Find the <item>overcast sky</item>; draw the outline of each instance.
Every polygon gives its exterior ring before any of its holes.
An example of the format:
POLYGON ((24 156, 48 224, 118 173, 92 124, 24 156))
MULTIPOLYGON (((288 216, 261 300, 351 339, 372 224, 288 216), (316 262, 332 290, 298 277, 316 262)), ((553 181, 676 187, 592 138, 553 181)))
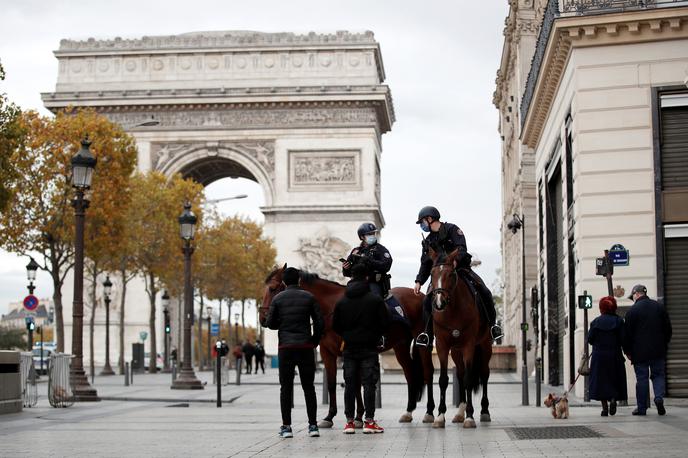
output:
MULTIPOLYGON (((0 58, 8 76, 0 90, 24 109, 36 109, 48 115, 40 99, 40 92, 54 91, 58 64, 52 52, 58 48, 60 39, 110 38, 176 34, 199 31, 244 30, 299 33, 372 30, 380 44, 387 77, 392 92, 397 120, 391 131, 383 136, 382 175, 382 210, 387 223, 382 239, 393 255, 392 282, 394 286, 412 286, 418 267, 421 234, 415 222, 417 211, 424 205, 437 205, 444 220, 460 225, 466 235, 469 250, 483 262, 478 271, 490 286, 501 263, 499 243, 500 209, 500 145, 497 130, 497 112, 491 102, 503 40, 502 29, 508 10, 508 0, 458 1, 361 0, 329 1, 324 0, 220 1, 74 1, 3 0, 0 33, 0 58)), ((219 209, 227 215, 237 211, 260 219, 258 208, 264 201, 260 187, 250 181, 225 179, 207 188, 208 199, 248 192, 250 199, 221 203, 219 209)), ((6 313, 8 303, 19 300, 26 294, 26 259, 0 251, 0 313, 6 313)), ((39 272, 37 296, 52 296, 49 276, 39 272)), ((348 243, 356 243, 354 233, 348 243)))

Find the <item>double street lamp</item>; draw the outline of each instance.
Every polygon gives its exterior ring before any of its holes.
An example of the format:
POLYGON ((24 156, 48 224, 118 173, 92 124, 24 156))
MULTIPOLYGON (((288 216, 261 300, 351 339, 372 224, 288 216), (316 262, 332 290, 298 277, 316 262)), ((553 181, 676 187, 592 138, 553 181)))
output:
POLYGON ((105 352, 105 358, 106 358, 104 367, 102 370, 100 375, 114 375, 114 372, 111 367, 110 362, 110 344, 109 325, 110 321, 109 316, 109 307, 111 300, 111 293, 113 284, 110 280, 108 275, 103 283, 104 298, 105 306, 106 317, 105 352))
POLYGON ((174 380, 171 387, 173 389, 203 389, 203 385, 196 377, 191 364, 191 331, 193 311, 193 293, 191 275, 191 256, 194 250, 191 244, 191 240, 193 240, 197 218, 191 210, 191 205, 188 201, 184 206, 184 210, 178 219, 180 226, 180 234, 184 244, 182 251, 184 255, 184 318, 183 341, 183 359, 181 371, 179 377, 174 380))
POLYGON ((90 151, 91 143, 86 136, 81 142, 81 149, 71 158, 72 174, 71 185, 76 189, 76 197, 72 203, 75 210, 75 249, 74 272, 74 292, 72 316, 73 320, 72 339, 72 349, 73 357, 70 368, 70 383, 76 401, 98 401, 97 391, 89 384, 84 371, 83 364, 83 286, 84 260, 84 242, 85 210, 89 207, 89 202, 84 196, 85 191, 90 188, 97 160, 90 151))
POLYGON ((507 224, 507 228, 515 235, 521 229, 521 280, 522 302, 522 320, 521 324, 522 344, 522 405, 529 405, 528 379, 527 360, 527 328, 526 291, 525 284, 526 280, 525 257, 525 240, 524 217, 514 214, 512 220, 507 224))
MULTIPOLYGON (((30 258, 30 262, 26 267, 29 284, 27 287, 30 295, 33 295, 35 289, 34 282, 36 278, 36 273, 39 266, 33 258, 30 258)), ((33 332, 36 327, 32 313, 31 315, 26 316, 26 324, 28 332, 28 351, 31 352, 33 351, 33 332)), ((42 351, 42 331, 41 334, 41 363, 43 358, 42 351)))

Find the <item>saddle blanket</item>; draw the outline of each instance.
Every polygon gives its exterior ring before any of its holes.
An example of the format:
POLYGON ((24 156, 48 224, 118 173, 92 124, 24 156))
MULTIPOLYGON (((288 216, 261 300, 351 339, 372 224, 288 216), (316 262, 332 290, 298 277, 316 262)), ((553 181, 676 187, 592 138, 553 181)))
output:
POLYGON ((401 304, 395 297, 390 294, 385 300, 385 304, 386 304, 389 311, 390 316, 393 321, 399 322, 407 326, 411 326, 401 304))

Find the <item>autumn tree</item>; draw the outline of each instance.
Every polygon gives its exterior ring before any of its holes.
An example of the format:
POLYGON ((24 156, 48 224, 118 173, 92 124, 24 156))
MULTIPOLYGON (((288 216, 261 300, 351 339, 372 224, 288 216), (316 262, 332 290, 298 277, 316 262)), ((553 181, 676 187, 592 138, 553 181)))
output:
MULTIPOLYGON (((16 105, 8 101, 4 93, 0 92, 0 213, 4 212, 7 206, 18 175, 10 160, 12 153, 17 147, 25 133, 19 122, 20 110, 16 105)), ((5 80, 5 74, 3 66, 0 61, 0 81, 5 80)))
MULTIPOLYGON (((183 257, 180 252, 182 244, 179 233, 178 218, 186 201, 191 202, 194 213, 201 219, 200 205, 203 195, 203 186, 189 179, 184 179, 178 174, 169 179, 157 171, 144 174, 137 174, 132 179, 131 201, 127 215, 127 219, 132 241, 131 261, 135 271, 143 277, 150 304, 149 324, 150 328, 150 349, 151 361, 155 361, 157 353, 156 338, 156 297, 163 282, 174 295, 179 293, 183 287, 183 282, 179 283, 175 280, 183 270, 183 257)), ((149 370, 152 374, 156 371, 156 364, 149 364, 149 370)))
POLYGON ((52 276, 57 344, 58 351, 64 351, 64 328, 62 296, 62 287, 66 276, 73 265, 74 213, 70 203, 74 194, 70 182, 72 157, 80 147, 80 141, 88 135, 92 142, 91 149, 98 161, 90 193, 90 207, 87 211, 86 230, 93 232, 88 218, 98 216, 99 208, 108 209, 111 200, 117 198, 121 181, 130 175, 135 167, 137 153, 134 141, 117 125, 91 110, 59 112, 54 118, 44 117, 33 111, 22 113, 19 118, 19 126, 27 133, 10 155, 10 163, 17 173, 16 185, 5 212, 0 217, 0 246, 7 250, 21 255, 38 254, 40 267, 52 276))

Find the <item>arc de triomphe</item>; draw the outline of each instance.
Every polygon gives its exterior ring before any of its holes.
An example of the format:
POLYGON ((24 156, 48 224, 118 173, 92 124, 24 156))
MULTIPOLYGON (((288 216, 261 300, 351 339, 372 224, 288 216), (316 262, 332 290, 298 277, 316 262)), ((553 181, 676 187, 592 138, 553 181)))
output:
POLYGON ((387 87, 380 48, 372 33, 305 34, 227 31, 194 33, 126 39, 73 41, 64 39, 55 53, 59 64, 56 92, 42 94, 44 105, 53 112, 71 106, 89 106, 124 126, 137 140, 139 170, 157 169, 168 175, 180 173, 206 185, 224 177, 244 177, 260 183, 264 193, 265 234, 275 239, 279 261, 304 267, 335 279, 339 274, 338 258, 355 242, 355 229, 362 221, 373 221, 381 227, 385 224, 380 208, 380 171, 381 135, 390 130, 395 117, 390 91, 387 87), (157 121, 154 126, 141 126, 149 120, 157 121))

